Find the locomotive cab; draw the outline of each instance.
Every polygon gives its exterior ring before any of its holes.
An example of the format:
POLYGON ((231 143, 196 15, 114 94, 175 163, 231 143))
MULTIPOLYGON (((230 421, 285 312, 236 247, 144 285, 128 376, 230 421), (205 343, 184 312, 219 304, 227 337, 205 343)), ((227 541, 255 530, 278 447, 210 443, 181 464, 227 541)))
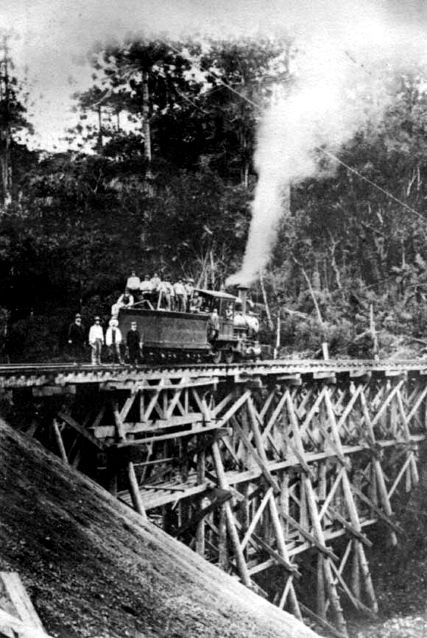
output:
POLYGON ((242 359, 258 359, 261 354, 261 348, 257 339, 256 331, 252 330, 248 323, 248 317, 244 311, 245 305, 240 298, 221 291, 198 290, 198 294, 204 301, 204 309, 211 314, 216 308, 219 318, 219 333, 214 343, 211 342, 211 355, 214 362, 224 361, 228 363, 242 359))

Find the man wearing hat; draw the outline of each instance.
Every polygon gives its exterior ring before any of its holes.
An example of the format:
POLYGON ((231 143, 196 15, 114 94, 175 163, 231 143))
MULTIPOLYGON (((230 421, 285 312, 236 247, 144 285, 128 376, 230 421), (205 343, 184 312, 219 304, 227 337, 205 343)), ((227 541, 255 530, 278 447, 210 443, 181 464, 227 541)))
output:
POLYGON ((89 344, 92 350, 91 355, 91 361, 92 365, 101 365, 101 356, 102 346, 104 343, 104 336, 103 329, 101 325, 101 321, 99 316, 95 316, 94 323, 91 327, 89 333, 89 344))
POLYGON ((130 275, 127 279, 126 288, 134 298, 137 301, 139 297, 140 286, 141 282, 139 276, 137 276, 136 271, 132 270, 130 275))
POLYGON ((132 321, 130 330, 127 332, 126 339, 126 343, 129 361, 130 365, 137 365, 141 361, 143 354, 143 338, 142 334, 138 330, 136 321, 132 321))
POLYGON ((121 352, 122 334, 118 326, 118 321, 113 317, 109 322, 109 326, 107 329, 105 337, 105 342, 108 348, 111 359, 113 363, 123 363, 121 352))
POLYGON ((78 312, 75 316, 74 322, 69 325, 67 337, 68 347, 71 355, 75 361, 79 361, 83 359, 84 353, 84 347, 86 340, 86 331, 84 326, 82 323, 81 315, 78 312))
POLYGON ((175 302, 175 309, 181 312, 185 312, 186 308, 186 292, 184 284, 182 280, 183 279, 179 279, 173 286, 175 302))
POLYGON ((174 289, 172 285, 170 276, 166 275, 163 280, 160 284, 159 289, 158 309, 174 310, 174 295, 175 297, 174 289))

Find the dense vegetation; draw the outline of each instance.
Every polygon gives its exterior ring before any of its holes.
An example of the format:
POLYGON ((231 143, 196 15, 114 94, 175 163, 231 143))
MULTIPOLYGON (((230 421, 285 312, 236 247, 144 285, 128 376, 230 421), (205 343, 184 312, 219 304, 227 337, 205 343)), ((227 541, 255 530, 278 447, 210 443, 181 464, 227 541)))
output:
MULTIPOLYGON (((118 294, 132 267, 142 275, 156 270, 173 276, 193 276, 200 285, 218 287, 241 264, 250 218, 250 206, 256 179, 252 162, 257 122, 275 84, 294 81, 288 69, 289 44, 266 41, 213 42, 203 48, 195 42, 181 42, 132 40, 90 52, 94 83, 91 89, 74 97, 81 124, 67 136, 77 150, 55 153, 29 151, 21 132, 27 125, 16 79, 11 82, 8 106, 0 112, 1 140, 6 130, 11 140, 8 149, 12 180, 2 183, 2 212, 0 218, 0 299, 4 356, 19 361, 62 356, 63 331, 77 309, 83 313, 87 324, 95 312, 107 317, 110 304, 118 294)), ((318 351, 321 340, 327 338, 332 354, 372 355, 372 319, 379 335, 380 354, 389 355, 395 350, 398 336, 423 339, 427 289, 426 188, 427 166, 426 121, 427 102, 421 74, 399 75, 388 88, 393 98, 381 124, 369 126, 340 150, 340 158, 360 174, 408 205, 408 209, 342 166, 318 179, 294 185, 291 195, 291 214, 283 217, 274 254, 260 284, 253 286, 252 297, 268 303, 273 320, 281 316, 281 337, 286 351, 299 350, 311 355, 318 351)))

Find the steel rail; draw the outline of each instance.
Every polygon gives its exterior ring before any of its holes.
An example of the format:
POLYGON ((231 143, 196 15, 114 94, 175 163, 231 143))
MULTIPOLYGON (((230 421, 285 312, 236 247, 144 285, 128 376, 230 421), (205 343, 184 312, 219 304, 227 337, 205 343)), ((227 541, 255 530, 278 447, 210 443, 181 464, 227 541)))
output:
POLYGON ((189 363, 153 365, 146 364, 135 366, 115 364, 103 364, 98 366, 82 363, 20 363, 0 364, 0 376, 18 374, 30 374, 35 373, 44 374, 64 372, 84 373, 103 372, 121 373, 126 371, 130 374, 160 372, 170 371, 171 373, 184 371, 214 374, 219 371, 227 371, 231 373, 247 371, 252 373, 273 372, 282 370, 297 373, 325 371, 358 370, 365 370, 369 372, 396 370, 406 371, 427 369, 427 359, 395 360, 391 359, 383 360, 345 359, 316 360, 308 359, 278 359, 255 362, 245 362, 229 364, 199 363, 200 364, 189 363))

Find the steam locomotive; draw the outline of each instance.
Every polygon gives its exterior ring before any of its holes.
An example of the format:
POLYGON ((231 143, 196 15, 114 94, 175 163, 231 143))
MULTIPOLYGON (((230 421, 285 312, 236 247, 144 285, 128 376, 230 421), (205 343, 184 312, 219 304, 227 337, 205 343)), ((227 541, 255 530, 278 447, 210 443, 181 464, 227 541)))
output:
POLYGON ((260 345, 255 332, 244 321, 239 324, 238 317, 244 317, 246 310, 246 296, 244 290, 239 298, 221 291, 197 290, 201 303, 200 312, 180 312, 135 305, 129 308, 121 308, 119 314, 119 327, 123 334, 127 334, 132 322, 136 322, 138 330, 143 336, 143 353, 145 361, 170 362, 209 361, 213 363, 231 363, 243 360, 257 360, 266 354, 266 347, 260 345), (214 341, 209 338, 209 318, 215 307, 218 311, 219 319, 219 332, 214 341))

